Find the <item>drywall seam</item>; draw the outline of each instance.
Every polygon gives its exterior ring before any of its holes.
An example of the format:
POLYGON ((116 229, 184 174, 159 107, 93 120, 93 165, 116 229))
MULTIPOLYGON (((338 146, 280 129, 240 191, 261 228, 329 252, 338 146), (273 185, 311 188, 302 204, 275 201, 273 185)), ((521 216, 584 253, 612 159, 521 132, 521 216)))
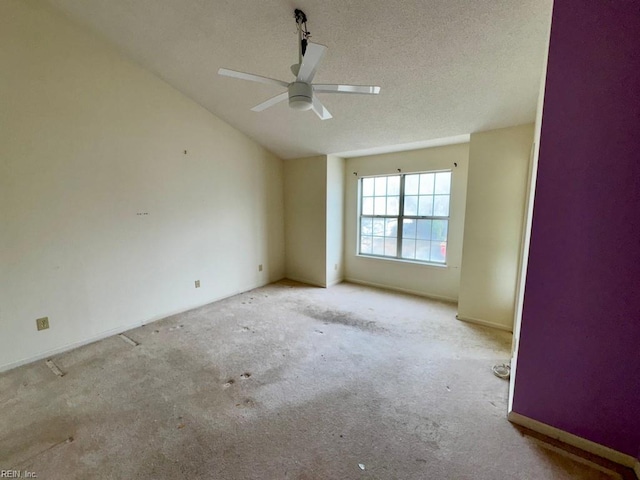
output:
POLYGON ((476 318, 464 316, 460 316, 459 314, 455 316, 458 320, 466 322, 480 325, 498 329, 505 331, 512 332, 512 329, 505 325, 498 323, 476 318))
POLYGON ((163 319, 178 314, 190 311, 245 292, 267 285, 260 283, 246 289, 242 289, 230 294, 210 300, 203 304, 194 306, 182 311, 178 311, 159 316, 110 329, 88 338, 46 351, 42 353, 2 365, 0 365, 0 373, 31 363, 47 358, 64 353, 69 351, 131 330, 163 319))
POLYGON ((453 298, 428 294, 415 290, 381 284, 358 279, 351 277, 345 277, 344 280, 346 282, 351 283, 394 291, 405 293, 422 297, 453 304, 457 305, 457 300, 453 298))
POLYGON ((586 439, 549 425, 530 418, 512 411, 510 411, 507 418, 510 422, 527 428, 585 451, 599 456, 627 467, 636 468, 638 461, 633 457, 605 446, 586 439))

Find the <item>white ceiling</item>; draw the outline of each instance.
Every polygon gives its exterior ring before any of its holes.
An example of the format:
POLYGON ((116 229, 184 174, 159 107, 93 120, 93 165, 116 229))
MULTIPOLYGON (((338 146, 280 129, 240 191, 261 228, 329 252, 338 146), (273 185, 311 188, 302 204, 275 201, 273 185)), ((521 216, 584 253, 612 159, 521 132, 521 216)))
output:
POLYGON ((129 57, 282 158, 293 158, 321 154, 351 152, 426 141, 534 121, 545 46, 549 28, 552 0, 242 0, 48 0, 107 39, 129 57), (382 87, 380 96, 320 94, 323 102, 335 118, 323 122, 311 112, 293 111, 285 102, 257 114, 249 108, 281 92, 277 87, 217 76, 217 69, 224 67, 292 81, 289 66, 297 61, 297 40, 293 9, 305 10, 312 41, 329 47, 314 81, 318 83, 376 84, 382 87))

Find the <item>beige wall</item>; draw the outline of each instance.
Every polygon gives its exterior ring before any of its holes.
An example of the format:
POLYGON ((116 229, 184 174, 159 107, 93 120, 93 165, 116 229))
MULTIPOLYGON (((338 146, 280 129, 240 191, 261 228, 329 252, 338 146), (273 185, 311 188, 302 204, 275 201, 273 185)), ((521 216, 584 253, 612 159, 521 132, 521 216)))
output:
POLYGON ((530 160, 535 127, 531 124, 472 134, 470 143, 466 214, 458 312, 460 318, 512 330, 521 251, 526 200, 528 191, 530 160))
POLYGON ((456 145, 347 159, 345 177, 346 186, 345 209, 345 278, 349 281, 385 287, 431 297, 454 301, 458 299, 458 293, 466 199, 466 191, 469 145, 465 143, 456 145), (450 210, 449 241, 447 250, 448 258, 446 266, 437 266, 401 261, 372 258, 357 255, 357 230, 358 178, 362 176, 392 174, 397 172, 400 168, 404 173, 445 169, 452 169, 452 190, 450 210))
POLYGON ((328 286, 336 284, 342 281, 344 276, 344 214, 345 160, 339 157, 328 155, 327 160, 327 224, 326 229, 327 235, 326 258, 326 282, 328 286))
POLYGON ((318 286, 326 286, 327 244, 327 224, 326 220, 327 210, 327 157, 323 156, 286 160, 284 166, 285 230, 286 258, 286 276, 290 279, 318 286))
POLYGON ((0 369, 181 311, 279 279, 284 275, 282 161, 148 72, 132 64, 106 44, 40 2, 4 0, 0 4, 0 210, 0 369), (48 315, 52 328, 37 333, 34 319, 48 315), (199 289, 193 288, 195 279, 202 281, 199 289))
POLYGON ((286 274, 287 278, 313 285, 325 287, 341 282, 343 278, 344 236, 344 159, 331 155, 318 156, 285 161, 285 226, 286 248, 286 274))

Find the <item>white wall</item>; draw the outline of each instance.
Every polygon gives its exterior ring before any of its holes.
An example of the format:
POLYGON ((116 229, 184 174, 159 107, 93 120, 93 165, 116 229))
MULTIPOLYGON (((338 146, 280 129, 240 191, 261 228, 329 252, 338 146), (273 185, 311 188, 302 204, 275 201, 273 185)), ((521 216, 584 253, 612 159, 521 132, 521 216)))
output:
POLYGON ((327 223, 326 230, 327 234, 326 257, 326 282, 328 286, 336 284, 342 281, 344 277, 344 229, 345 163, 345 159, 330 155, 327 158, 327 223))
POLYGON ((285 232, 286 256, 286 278, 318 286, 326 286, 327 244, 327 190, 327 157, 323 156, 286 160, 284 166, 285 232))
POLYGON ((199 305, 282 278, 284 274, 284 249, 282 161, 148 72, 137 67, 93 35, 75 25, 42 2, 0 1, 0 126, 0 263, 0 369, 199 305), (51 328, 37 333, 35 318, 49 316, 51 328), (195 279, 200 279, 202 288, 194 289, 195 279))
POLYGON ((349 281, 385 287, 431 297, 454 301, 458 299, 458 294, 465 210, 469 144, 462 144, 403 152, 346 159, 345 179, 346 183, 345 212, 345 278, 349 281), (452 177, 449 233, 447 249, 447 266, 436 266, 402 261, 373 258, 357 255, 357 228, 358 178, 364 176, 390 174, 396 173, 400 168, 403 173, 447 169, 452 169, 452 177))
POLYGON ((530 161, 534 132, 533 124, 525 125, 472 134, 470 143, 466 214, 458 312, 458 318, 495 326, 509 330, 513 329, 514 311, 519 269, 526 201, 528 189, 530 161))

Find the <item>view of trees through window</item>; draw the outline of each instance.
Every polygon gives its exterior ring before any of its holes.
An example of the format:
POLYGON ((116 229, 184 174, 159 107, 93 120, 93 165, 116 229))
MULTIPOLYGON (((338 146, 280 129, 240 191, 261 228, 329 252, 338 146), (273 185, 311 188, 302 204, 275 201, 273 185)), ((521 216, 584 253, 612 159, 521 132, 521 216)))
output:
POLYGON ((362 178, 360 188, 360 231, 359 254, 378 256, 441 264, 446 263, 451 179, 451 171, 404 174, 362 178))

